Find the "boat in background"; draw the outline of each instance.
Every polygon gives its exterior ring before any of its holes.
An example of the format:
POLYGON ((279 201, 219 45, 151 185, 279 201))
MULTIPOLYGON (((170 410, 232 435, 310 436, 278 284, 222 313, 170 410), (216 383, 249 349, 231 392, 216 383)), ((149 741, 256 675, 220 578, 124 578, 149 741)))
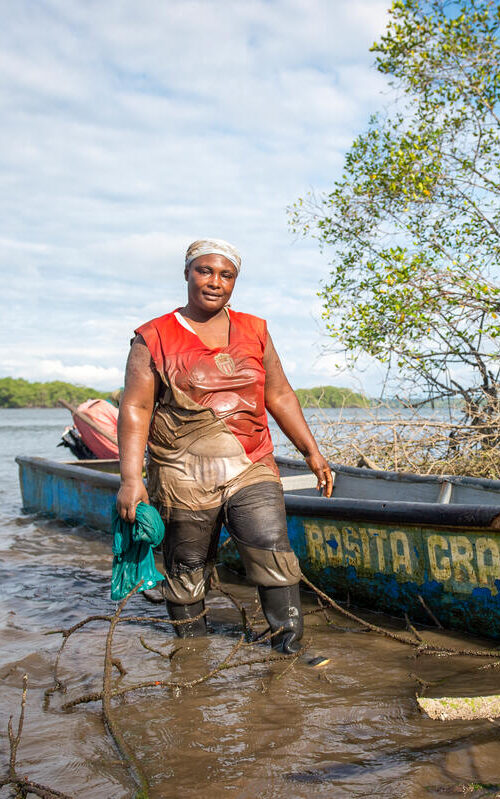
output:
POLYGON ((61 441, 58 445, 68 447, 74 456, 80 460, 105 459, 112 459, 117 460, 119 456, 117 438, 118 408, 106 400, 100 399, 90 399, 82 403, 78 407, 74 407, 65 401, 60 399, 59 404, 69 410, 72 414, 74 423, 72 427, 67 427, 63 433, 61 441))
MULTIPOLYGON (((305 575, 332 596, 343 599, 348 596, 358 605, 400 616, 406 614, 415 621, 429 623, 432 613, 443 626, 500 640, 500 480, 453 476, 429 476, 380 471, 332 464, 335 481, 333 496, 329 499, 319 496, 315 488, 316 480, 304 462, 277 456, 284 489, 289 537, 305 575)), ((23 456, 17 458, 24 509, 110 532, 110 513, 119 487, 118 462, 114 459, 61 463, 40 458, 23 456)), ((220 549, 220 558, 227 566, 242 568, 232 541, 220 549)))

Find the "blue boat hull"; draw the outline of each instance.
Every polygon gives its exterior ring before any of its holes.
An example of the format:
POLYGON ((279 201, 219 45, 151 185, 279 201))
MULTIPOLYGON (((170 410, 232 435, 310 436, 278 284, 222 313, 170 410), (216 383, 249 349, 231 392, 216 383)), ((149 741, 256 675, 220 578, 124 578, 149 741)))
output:
MULTIPOLYGON (((290 541, 300 560, 304 574, 329 594, 344 600, 349 595, 356 604, 400 616, 406 612, 414 620, 430 623, 421 598, 444 626, 500 640, 500 505, 437 505, 433 503, 383 502, 346 499, 331 500, 301 495, 285 496, 290 541)), ((24 509, 29 512, 41 512, 73 523, 84 524, 108 532, 110 528, 110 515, 119 484, 118 476, 86 467, 57 463, 35 458, 18 458, 24 509)), ((241 568, 235 547, 230 543, 221 549, 221 558, 228 566, 241 568)))
MULTIPOLYGON (((343 599, 349 598, 358 605, 400 616, 406 613, 415 621, 427 624, 432 622, 421 601, 421 597, 443 626, 491 638, 500 639, 500 570, 499 563, 500 537, 497 532, 485 536, 484 530, 457 530, 405 526, 369 525, 351 522, 347 525, 334 517, 327 522, 311 517, 287 515, 288 531, 292 546, 299 558, 304 575, 331 596, 343 599)), ((239 564, 236 549, 229 543, 222 552, 224 562, 235 569, 239 564)))
POLYGON ((115 474, 107 474, 84 467, 49 461, 41 458, 21 457, 16 459, 19 465, 19 477, 24 511, 28 513, 41 513, 49 517, 61 519, 71 524, 82 524, 106 532, 110 532, 111 522, 111 512, 120 483, 119 475, 115 474))

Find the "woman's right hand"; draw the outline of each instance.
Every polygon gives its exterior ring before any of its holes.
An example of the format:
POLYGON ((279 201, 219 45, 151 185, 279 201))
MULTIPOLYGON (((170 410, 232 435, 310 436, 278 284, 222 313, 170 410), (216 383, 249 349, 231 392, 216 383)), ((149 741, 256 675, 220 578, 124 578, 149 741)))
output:
POLYGON ((142 478, 131 481, 123 481, 121 485, 117 496, 116 505, 117 510, 121 518, 131 523, 135 522, 136 508, 141 501, 149 505, 149 497, 142 478))

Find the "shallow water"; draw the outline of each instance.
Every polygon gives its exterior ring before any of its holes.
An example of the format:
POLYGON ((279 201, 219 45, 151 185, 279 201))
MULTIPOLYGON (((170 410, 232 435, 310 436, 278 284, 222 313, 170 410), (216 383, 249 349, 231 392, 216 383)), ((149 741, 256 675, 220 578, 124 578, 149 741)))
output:
MULTIPOLYGON (((182 797, 304 799, 311 797, 441 797, 443 789, 469 782, 500 783, 500 728, 489 722, 433 722, 421 716, 415 704, 416 676, 427 680, 446 679, 434 694, 499 693, 500 670, 461 673, 482 663, 465 659, 413 658, 413 651, 395 642, 362 632, 334 630, 318 615, 307 615, 305 638, 311 640, 310 649, 332 658, 329 665, 319 672, 299 663, 280 678, 286 663, 266 664, 225 671, 209 682, 177 696, 159 687, 141 691, 113 701, 114 716, 150 778, 152 799, 182 797)), ((17 720, 23 673, 29 674, 27 712, 19 755, 20 773, 78 798, 115 799, 134 796, 134 784, 103 727, 99 703, 84 704, 67 713, 61 710, 62 703, 84 693, 100 690, 107 623, 96 622, 73 634, 61 659, 60 676, 67 684, 67 694, 54 694, 48 709, 43 708, 43 691, 52 685, 54 658, 62 637, 43 635, 49 629, 69 626, 90 614, 114 612, 116 605, 109 600, 110 540, 88 529, 21 515, 14 455, 24 453, 65 459, 65 451, 54 447, 69 416, 65 410, 0 410, 0 638, 0 759, 5 769, 8 759, 7 721, 10 714, 17 720)), ((209 599, 210 636, 205 640, 179 643, 168 625, 118 626, 113 651, 128 671, 120 684, 126 685, 145 680, 189 680, 209 671, 229 653, 240 633, 240 616, 227 598, 213 591, 209 599), (171 661, 144 649, 138 637, 142 634, 146 643, 165 652, 180 647, 171 661)), ((251 608, 254 604, 254 590, 224 573, 225 585, 251 608)), ((133 596, 126 613, 162 617, 162 609, 133 596)), ((451 640, 457 647, 471 644, 459 635, 439 636, 431 630, 424 633, 430 640, 451 640)), ((265 644, 244 649, 244 659, 268 655, 265 644)), ((401 629, 401 622, 373 613, 374 622, 401 629)), ((315 608, 313 596, 304 594, 305 609, 315 608)), ((0 791, 2 799, 12 793, 6 788, 0 791)), ((446 796, 464 796, 459 790, 446 796)), ((472 796, 496 794, 479 791, 472 796)))

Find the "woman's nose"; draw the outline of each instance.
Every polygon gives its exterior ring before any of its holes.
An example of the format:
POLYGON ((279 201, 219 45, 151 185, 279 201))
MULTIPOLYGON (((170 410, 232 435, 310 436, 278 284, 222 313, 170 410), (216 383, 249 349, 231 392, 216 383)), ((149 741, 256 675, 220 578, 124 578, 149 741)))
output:
POLYGON ((216 287, 220 285, 221 285, 221 278, 219 274, 217 273, 212 273, 210 277, 209 284, 212 286, 216 287))

